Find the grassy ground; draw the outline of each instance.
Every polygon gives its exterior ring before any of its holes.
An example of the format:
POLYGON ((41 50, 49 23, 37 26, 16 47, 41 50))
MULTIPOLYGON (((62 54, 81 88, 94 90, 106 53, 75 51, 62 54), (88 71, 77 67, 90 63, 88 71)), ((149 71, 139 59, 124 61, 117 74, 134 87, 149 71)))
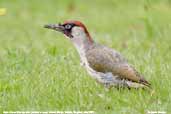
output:
POLYGON ((171 113, 171 94, 169 93, 171 90, 171 77, 170 73, 171 65, 171 4, 170 0, 111 0, 113 1, 99 0, 74 0, 73 2, 65 0, 58 1, 58 0, 45 1, 39 0, 0 0, 0 8, 7 8, 7 14, 3 16, 0 16, 0 113, 4 110, 8 111, 25 110, 29 111, 34 110, 46 111, 53 110, 93 110, 98 114, 109 114, 113 113, 120 114, 124 113, 129 114, 147 113, 147 111, 166 111, 167 113, 171 113), (63 35, 43 28, 43 24, 63 22, 63 21, 68 19, 75 19, 84 22, 87 26, 92 36, 96 41, 114 48, 122 53, 139 71, 145 75, 146 79, 150 81, 155 91, 155 93, 151 96, 149 92, 141 90, 118 90, 114 88, 110 91, 105 91, 104 87, 96 83, 79 64, 79 57, 76 51, 68 40, 63 37, 63 35))

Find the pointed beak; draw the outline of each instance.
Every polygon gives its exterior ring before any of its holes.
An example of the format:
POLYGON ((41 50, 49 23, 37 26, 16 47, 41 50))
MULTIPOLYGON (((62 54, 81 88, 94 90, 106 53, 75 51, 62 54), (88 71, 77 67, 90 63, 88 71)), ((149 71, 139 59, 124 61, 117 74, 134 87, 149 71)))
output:
POLYGON ((62 32, 66 29, 60 24, 46 24, 48 25, 44 25, 44 28, 52 29, 60 32, 62 32))

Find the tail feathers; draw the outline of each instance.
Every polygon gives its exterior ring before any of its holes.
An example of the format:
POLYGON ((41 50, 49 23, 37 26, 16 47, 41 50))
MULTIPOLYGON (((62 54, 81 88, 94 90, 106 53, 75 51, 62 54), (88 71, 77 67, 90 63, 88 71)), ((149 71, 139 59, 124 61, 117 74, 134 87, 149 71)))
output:
POLYGON ((151 84, 143 78, 141 78, 139 82, 140 83, 146 86, 151 87, 151 84))
POLYGON ((130 87, 130 89, 133 88, 137 89, 142 88, 146 88, 146 86, 142 84, 130 81, 125 82, 127 83, 129 89, 130 87))

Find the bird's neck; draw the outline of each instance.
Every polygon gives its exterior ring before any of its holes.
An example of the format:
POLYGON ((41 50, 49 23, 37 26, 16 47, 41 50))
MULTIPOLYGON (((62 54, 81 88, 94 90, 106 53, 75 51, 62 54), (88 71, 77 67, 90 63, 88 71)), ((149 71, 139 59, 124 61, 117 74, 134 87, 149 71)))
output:
POLYGON ((86 53, 87 50, 93 46, 94 42, 92 42, 85 40, 77 40, 77 41, 73 43, 76 49, 80 55, 80 56, 86 53))
POLYGON ((72 34, 73 38, 71 38, 71 40, 78 52, 81 58, 84 56, 85 56, 87 50, 91 47, 92 47, 92 46, 94 43, 94 41, 92 40, 90 35, 87 30, 85 31, 86 30, 80 27, 74 27, 72 30, 72 34))

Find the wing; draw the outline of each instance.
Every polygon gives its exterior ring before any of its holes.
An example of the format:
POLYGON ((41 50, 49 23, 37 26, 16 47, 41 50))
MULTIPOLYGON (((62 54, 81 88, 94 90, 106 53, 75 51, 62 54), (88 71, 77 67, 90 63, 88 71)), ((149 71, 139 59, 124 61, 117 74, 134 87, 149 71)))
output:
POLYGON ((127 60, 122 57, 119 53, 112 49, 104 46, 97 45, 93 47, 95 48, 88 49, 86 53, 87 60, 91 68, 99 72, 107 73, 108 72, 112 72, 113 75, 116 75, 123 79, 126 79, 135 82, 141 83, 145 85, 149 85, 149 83, 135 70, 132 66, 127 63, 127 60))

